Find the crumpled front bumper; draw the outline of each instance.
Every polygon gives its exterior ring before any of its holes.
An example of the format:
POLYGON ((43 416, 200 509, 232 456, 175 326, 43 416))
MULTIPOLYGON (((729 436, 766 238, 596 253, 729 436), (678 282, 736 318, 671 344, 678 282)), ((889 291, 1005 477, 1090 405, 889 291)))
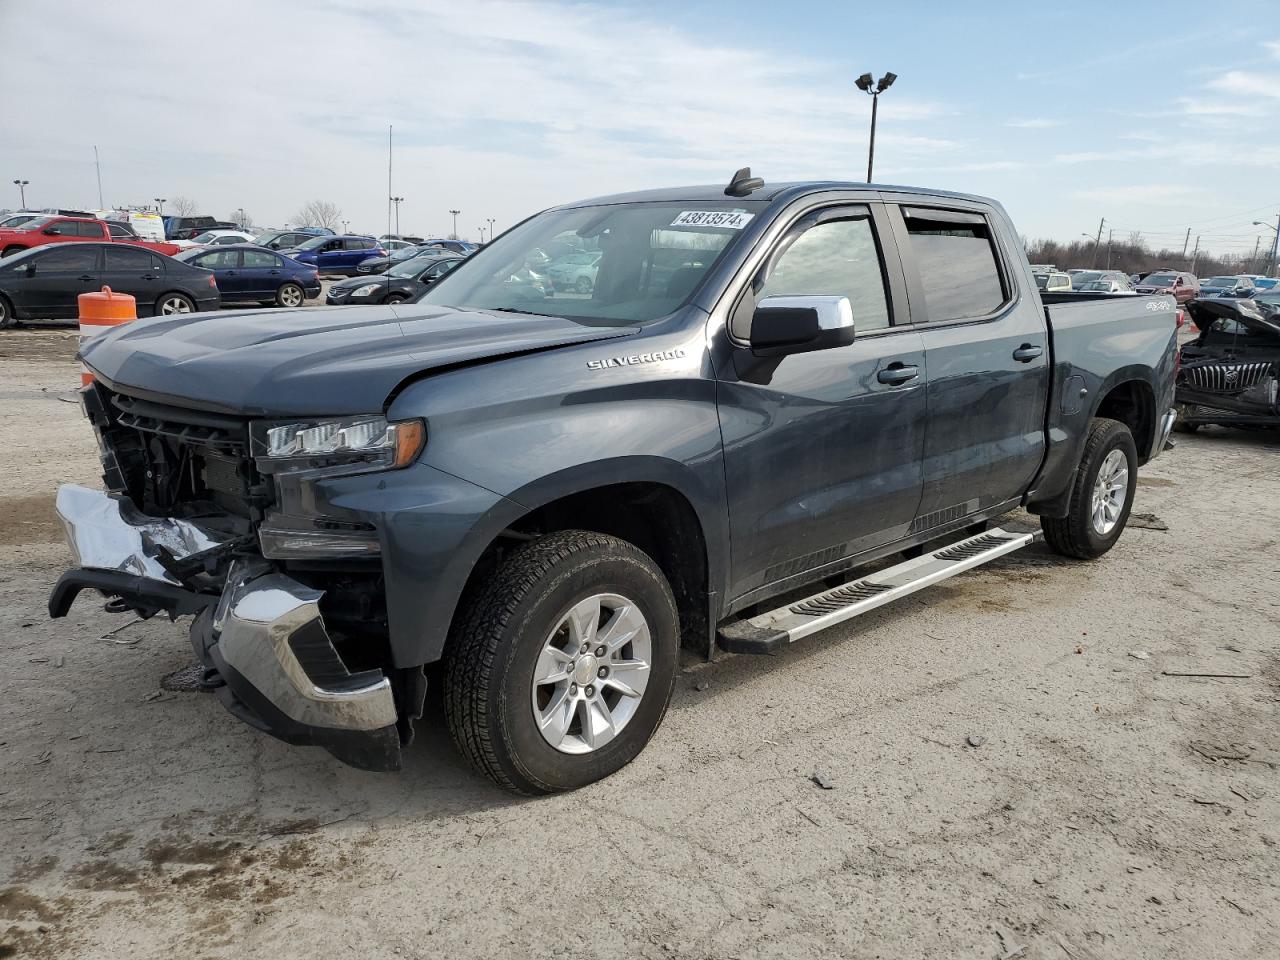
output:
POLYGON ((127 500, 69 484, 59 489, 56 506, 79 566, 62 574, 49 599, 50 616, 64 616, 78 592, 89 587, 144 612, 166 611, 174 615, 198 614, 190 635, 197 655, 226 682, 217 692, 225 707, 245 722, 292 744, 323 746, 341 760, 365 770, 394 770, 400 768, 400 743, 395 702, 389 680, 378 670, 350 673, 327 634, 318 604, 324 591, 312 589, 259 560, 234 561, 220 595, 195 591, 176 580, 161 561, 162 546, 170 563, 217 547, 220 541, 191 522, 142 515, 127 500))

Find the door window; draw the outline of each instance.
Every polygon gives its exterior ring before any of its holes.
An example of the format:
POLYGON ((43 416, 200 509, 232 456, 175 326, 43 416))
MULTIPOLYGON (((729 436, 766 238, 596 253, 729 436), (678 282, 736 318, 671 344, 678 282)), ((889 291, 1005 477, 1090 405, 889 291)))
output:
POLYGON ((98 248, 75 245, 66 245, 50 251, 39 258, 37 272, 85 272, 97 270, 98 248))
POLYGON ((144 250, 124 247, 109 247, 104 252, 104 270, 109 271, 120 271, 134 273, 145 273, 154 269, 153 259, 151 255, 144 250))
POLYGON ((938 321, 981 317, 993 313, 1007 300, 989 227, 980 216, 938 211, 932 219, 928 210, 904 211, 903 215, 924 293, 929 321, 938 321))
POLYGON ((278 258, 271 254, 264 251, 257 251, 247 250, 243 252, 243 264, 245 268, 271 269, 279 267, 278 258))
POLYGON ((749 339, 751 315, 756 303, 767 296, 846 296, 852 306, 855 328, 858 332, 886 328, 890 325, 887 295, 875 236, 869 217, 858 217, 816 223, 792 240, 775 262, 769 276, 756 292, 754 302, 749 297, 744 308, 734 312, 733 334, 743 340, 749 339))
POLYGON ((194 261, 194 265, 207 269, 233 269, 239 267, 240 251, 227 250, 208 253, 194 261))

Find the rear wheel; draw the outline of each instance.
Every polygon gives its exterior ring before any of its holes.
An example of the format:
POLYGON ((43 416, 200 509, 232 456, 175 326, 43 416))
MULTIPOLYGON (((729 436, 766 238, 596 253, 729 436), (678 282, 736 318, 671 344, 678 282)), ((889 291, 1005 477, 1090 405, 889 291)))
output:
POLYGON ((471 600, 451 635, 444 686, 446 717, 456 744, 472 766, 504 787, 521 793, 545 793, 578 788, 610 775, 632 760, 652 737, 666 712, 676 673, 679 644, 678 615, 669 585, 654 561, 630 543, 595 532, 565 531, 543 537, 518 550, 471 600))
POLYGON ((6 257, 20 252, 26 248, 18 245, 14 245, 4 248, 0 253, 0 257, 6 257))
POLYGON ((305 302, 305 293, 299 284, 288 282, 281 285, 276 294, 276 303, 283 307, 299 307, 305 302))
POLYGON ((12 308, 4 296, 0 296, 0 329, 8 328, 15 324, 15 319, 12 308))
POLYGON ((167 293, 159 298, 156 307, 156 315, 174 315, 195 312, 195 303, 186 295, 179 293, 167 293))
POLYGON ((592 280, 586 276, 580 276, 575 283, 575 291, 581 294, 588 294, 592 292, 593 286, 592 280))
POLYGON ((1097 418, 1092 421, 1070 497, 1068 515, 1063 518, 1040 517, 1047 544, 1057 553, 1081 559, 1093 559, 1108 552, 1121 535, 1127 522, 1136 488, 1137 470, 1136 446, 1128 427, 1114 419, 1097 418))

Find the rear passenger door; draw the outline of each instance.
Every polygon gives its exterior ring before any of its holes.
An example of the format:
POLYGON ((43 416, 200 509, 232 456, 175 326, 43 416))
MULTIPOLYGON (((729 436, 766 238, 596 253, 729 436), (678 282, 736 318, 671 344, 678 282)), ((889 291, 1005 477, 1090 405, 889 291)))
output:
POLYGON ((1029 281, 1012 246, 1018 240, 984 206, 959 200, 935 206, 920 205, 913 199, 890 205, 889 213, 902 255, 913 322, 921 334, 929 368, 927 433, 925 444, 923 490, 916 527, 919 533, 997 505, 1019 500, 1039 468, 1045 452, 1045 408, 1050 382, 1048 332, 1040 301, 1025 288, 1029 281))
POLYGON ((162 264, 157 256, 144 249, 125 244, 119 244, 104 249, 101 283, 111 286, 112 290, 133 295, 140 304, 153 303, 163 291, 161 287, 164 276, 162 264))
POLYGON ((727 358, 716 361, 717 391, 732 538, 730 600, 748 603, 815 575, 849 566, 852 557, 906 536, 920 501, 925 430, 926 367, 920 335, 907 325, 902 276, 879 204, 844 204, 825 206, 804 214, 783 234, 735 302, 729 320, 727 358), (767 296, 847 296, 853 308, 855 340, 849 345, 775 358, 757 358, 748 346, 755 306, 767 296))
POLYGON ((274 295, 279 287, 284 281, 280 258, 274 254, 264 250, 253 250, 247 249, 241 251, 241 274, 245 292, 255 298, 265 299, 274 295))
POLYGON ((346 255, 343 249, 343 241, 339 237, 327 241, 317 250, 316 261, 317 268, 321 272, 341 272, 344 268, 344 259, 346 255))

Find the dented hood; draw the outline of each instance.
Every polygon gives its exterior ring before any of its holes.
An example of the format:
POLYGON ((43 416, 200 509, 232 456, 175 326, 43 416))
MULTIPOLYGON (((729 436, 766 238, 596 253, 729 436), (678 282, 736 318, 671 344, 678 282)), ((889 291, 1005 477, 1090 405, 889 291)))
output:
POLYGON ((107 383, 132 393, 206 409, 251 416, 346 414, 380 412, 391 393, 404 381, 436 369, 633 334, 636 328, 592 326, 568 319, 404 304, 397 306, 314 308, 245 312, 227 311, 155 318, 131 323, 87 343, 81 353, 86 364, 107 383))
POLYGON ((1248 299, 1235 300, 1234 299, 1195 299, 1188 303, 1186 308, 1199 329, 1204 330, 1216 319, 1223 318, 1237 321, 1250 330, 1275 336, 1280 335, 1280 310, 1270 303, 1248 299))

